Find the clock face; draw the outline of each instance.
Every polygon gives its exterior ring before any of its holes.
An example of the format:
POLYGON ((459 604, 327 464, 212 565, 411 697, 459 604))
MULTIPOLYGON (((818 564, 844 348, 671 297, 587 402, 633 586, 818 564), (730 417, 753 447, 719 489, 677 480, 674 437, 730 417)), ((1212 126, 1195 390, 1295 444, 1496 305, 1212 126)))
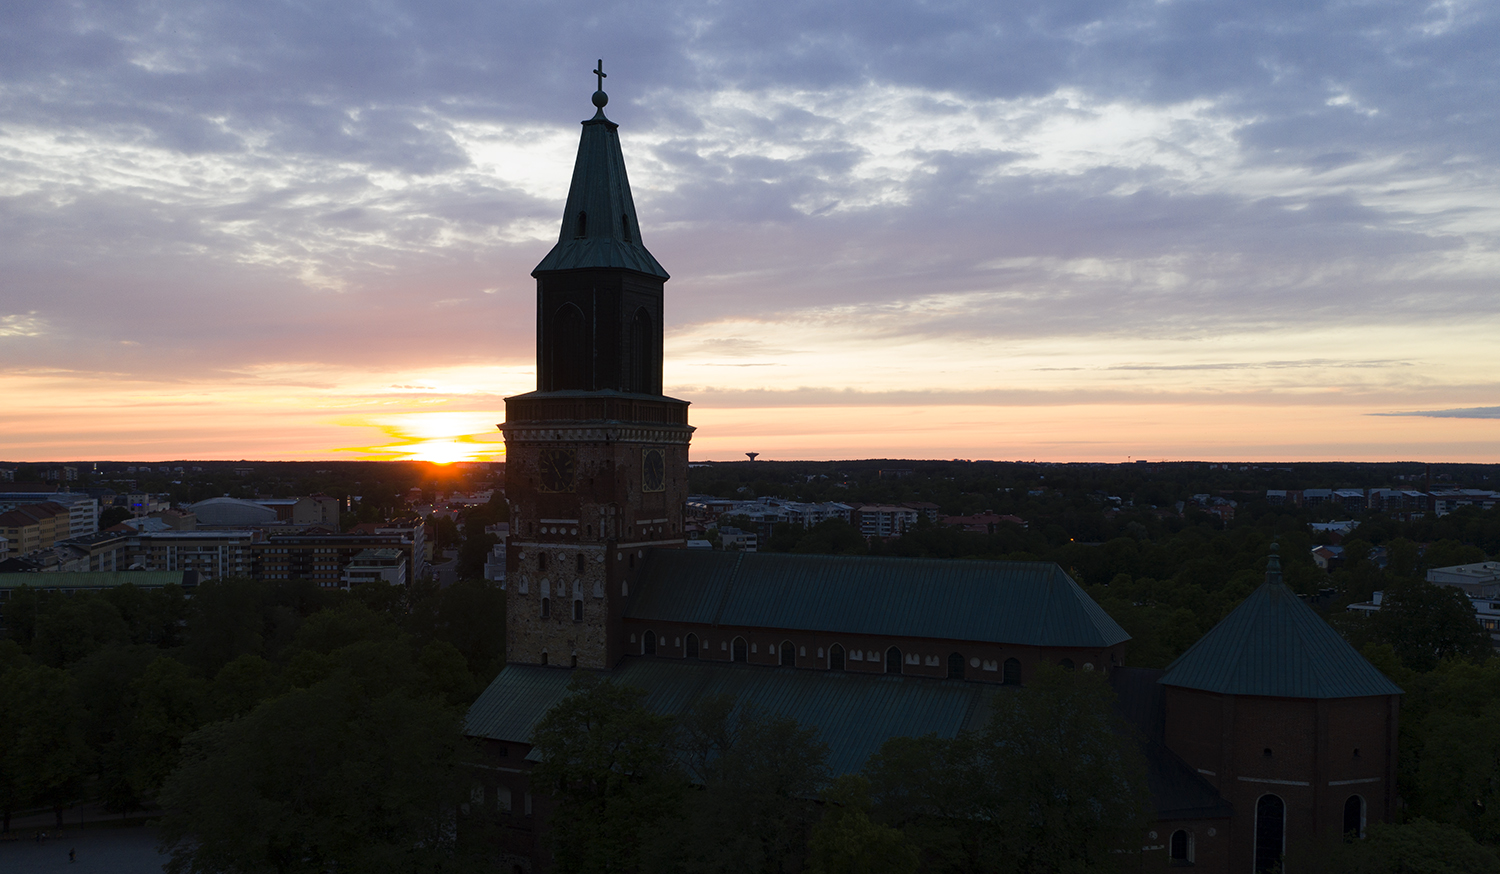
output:
POLYGON ((577 465, 576 451, 571 449, 545 449, 541 451, 539 460, 540 490, 544 492, 570 492, 574 490, 577 465))
POLYGON ((643 458, 642 477, 643 491, 650 492, 660 492, 665 490, 665 462, 663 450, 656 448, 643 449, 643 458))

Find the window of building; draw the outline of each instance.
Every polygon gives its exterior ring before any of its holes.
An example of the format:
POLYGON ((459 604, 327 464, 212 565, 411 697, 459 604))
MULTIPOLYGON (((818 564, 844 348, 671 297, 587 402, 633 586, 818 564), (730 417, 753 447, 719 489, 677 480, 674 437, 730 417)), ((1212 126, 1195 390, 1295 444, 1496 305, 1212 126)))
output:
POLYGON ((1059 663, 1061 667, 1067 670, 1075 670, 1075 663, 1070 659, 1064 658, 1059 663))
POLYGON ((622 214, 621 218, 622 236, 622 240, 626 243, 631 243, 631 232, 628 215, 622 214))
POLYGON ((575 668, 578 666, 578 658, 576 653, 571 655, 570 663, 570 667, 575 668))
POLYGON ((550 598, 545 597, 541 599, 541 618, 550 618, 550 598))
POLYGON ((631 355, 629 363, 629 391, 648 393, 653 390, 652 381, 653 370, 655 359, 654 323, 650 313, 644 308, 638 308, 633 317, 631 327, 631 355))
POLYGON ((949 679, 963 679, 965 670, 965 661, 964 657, 961 653, 955 652, 949 655, 947 661, 947 674, 949 679))
POLYGON ((1343 833, 1347 841, 1365 837, 1365 801, 1360 795, 1352 795, 1345 801, 1343 815, 1343 833))
POLYGON ((699 644, 698 639, 695 634, 687 634, 685 645, 685 655, 689 658, 697 658, 699 653, 699 644))
POLYGON ((784 641, 780 646, 780 666, 795 667, 795 646, 789 641, 784 641))
POLYGON ((1254 857, 1254 871, 1258 874, 1262 872, 1275 872, 1281 870, 1284 852, 1285 814, 1284 802, 1276 795, 1268 794, 1260 797, 1256 805, 1254 857))
POLYGON ((587 324, 581 309, 572 303, 560 306, 552 318, 551 357, 551 390, 585 390, 590 388, 588 369, 591 357, 588 353, 587 324))
POLYGON ((843 648, 840 644, 835 644, 829 649, 828 660, 828 665, 830 670, 844 670, 845 653, 843 648))
POLYGON ((1004 662, 1003 669, 1003 683, 1009 685, 1020 685, 1022 680, 1021 664, 1018 659, 1010 658, 1004 662))
POLYGON ((1172 833, 1169 842, 1169 857, 1175 864, 1192 863, 1192 838, 1186 830, 1180 829, 1172 833))
POLYGON ((583 602, 580 598, 573 601, 573 621, 578 622, 583 621, 583 602))
POLYGON ((585 211, 580 211, 577 216, 575 236, 580 238, 586 236, 587 232, 587 215, 585 211))
POLYGON ((652 631, 647 631, 643 637, 643 653, 647 655, 654 655, 656 652, 656 634, 652 631))
POLYGON ((888 649, 886 655, 886 672, 897 674, 902 673, 903 669, 903 657, 900 649, 893 646, 888 649))
POLYGON ((579 553, 576 558, 576 571, 581 574, 585 571, 585 558, 583 554, 579 553))
POLYGON ((732 660, 735 662, 748 662, 747 644, 743 638, 737 637, 733 640, 732 653, 732 660))
POLYGON ((545 650, 540 653, 540 664, 544 666, 548 664, 548 654, 545 650))
POLYGON ((546 571, 548 558, 546 553, 540 553, 538 556, 538 565, 539 571, 546 571))

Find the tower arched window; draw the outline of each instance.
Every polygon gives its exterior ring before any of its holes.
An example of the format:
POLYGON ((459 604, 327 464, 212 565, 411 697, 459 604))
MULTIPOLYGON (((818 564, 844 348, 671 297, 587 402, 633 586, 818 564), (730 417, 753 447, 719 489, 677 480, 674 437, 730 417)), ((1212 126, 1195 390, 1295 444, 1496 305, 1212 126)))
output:
POLYGON ((948 656, 947 663, 947 674, 949 679, 964 679, 965 661, 963 654, 957 652, 953 652, 948 656))
POLYGON ((575 236, 579 238, 586 236, 587 232, 587 215, 585 211, 581 211, 577 214, 576 225, 576 231, 575 236))
POLYGON ((538 570, 544 572, 547 570, 548 558, 547 553, 543 552, 538 554, 538 570))
POLYGON ((626 243, 632 243, 632 238, 631 229, 628 215, 622 213, 621 220, 622 240, 626 243))
POLYGON ((1343 812, 1343 833, 1346 839, 1351 840, 1365 837, 1365 801, 1360 795, 1351 795, 1345 802, 1343 812))
POLYGON ((1002 679, 1004 684, 1011 685, 1021 685, 1022 677, 1021 665, 1018 659, 1010 658, 1004 661, 1002 679))
POLYGON ((893 646, 888 649, 886 653, 886 673, 899 674, 903 672, 903 657, 900 649, 893 646))
POLYGON ((628 380, 627 391, 642 393, 654 393, 655 389, 652 378, 655 361, 655 331, 654 320, 646 308, 642 307, 636 310, 631 322, 631 335, 630 358, 628 364, 628 380))
POLYGON ((1281 870, 1285 847, 1285 805, 1281 798, 1273 794, 1265 794, 1257 800, 1255 812, 1254 850, 1254 870, 1257 874, 1281 870))
POLYGON ((580 552, 576 557, 576 571, 581 574, 585 572, 585 556, 580 552))
POLYGON ((1185 830, 1180 829, 1172 833, 1169 842, 1169 857, 1172 861, 1182 863, 1192 863, 1192 844, 1191 835, 1185 830))
POLYGON ((845 667, 845 652, 843 647, 839 644, 835 644, 829 648, 828 662, 828 666, 830 670, 837 670, 842 671, 845 667))
POLYGON ((691 633, 687 635, 685 642, 685 656, 688 658, 697 658, 699 654, 699 644, 697 636, 691 633))
POLYGON ((582 622, 584 617, 583 600, 575 598, 573 602, 573 621, 578 622, 582 622))
POLYGON ((748 654, 747 645, 744 639, 740 637, 736 637, 733 642, 732 647, 732 660, 735 662, 748 662, 748 654))
POLYGON ((545 619, 550 617, 550 598, 544 596, 541 600, 540 617, 545 619))
POLYGON ((551 390, 586 390, 590 388, 589 375, 591 368, 586 323, 582 310, 572 303, 566 303, 555 311, 551 320, 551 390))
POLYGON ((643 637, 643 654, 652 655, 656 654, 656 634, 652 631, 646 631, 643 637))
POLYGON ((795 648, 791 641, 783 641, 780 646, 779 660, 780 666, 795 667, 795 648))

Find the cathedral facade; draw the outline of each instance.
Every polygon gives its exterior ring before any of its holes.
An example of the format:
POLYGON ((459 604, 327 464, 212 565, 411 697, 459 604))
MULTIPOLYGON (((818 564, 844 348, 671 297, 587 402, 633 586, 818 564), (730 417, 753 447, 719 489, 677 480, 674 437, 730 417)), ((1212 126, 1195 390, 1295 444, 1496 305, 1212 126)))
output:
POLYGON ((595 116, 585 121, 558 242, 536 268, 537 391, 506 399, 506 492, 513 514, 507 552, 507 666, 469 710, 465 733, 482 741, 500 765, 484 770, 483 802, 501 822, 509 866, 518 871, 544 871, 547 800, 530 794, 531 729, 564 695, 573 668, 601 672, 648 691, 647 705, 662 712, 683 713, 702 695, 721 693, 818 728, 835 774, 856 772, 889 737, 955 733, 982 725, 994 696, 1014 693, 1043 662, 1107 675, 1144 752, 1157 821, 1142 843, 1143 868, 1190 865, 1215 872, 1298 871, 1323 844, 1353 836, 1395 812, 1396 724, 1400 691, 1284 586, 1273 554, 1265 584, 1164 672, 1123 666, 1126 633, 1055 564, 702 552, 682 550, 689 442, 688 403, 662 395, 662 337, 667 273, 643 245, 616 125, 606 117, 603 88, 594 94, 595 116))

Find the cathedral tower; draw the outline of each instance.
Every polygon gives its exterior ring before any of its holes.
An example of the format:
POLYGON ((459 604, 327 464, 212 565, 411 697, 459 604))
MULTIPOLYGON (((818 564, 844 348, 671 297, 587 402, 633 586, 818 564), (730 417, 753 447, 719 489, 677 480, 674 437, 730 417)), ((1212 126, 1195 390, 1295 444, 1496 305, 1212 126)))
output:
POLYGON ((510 663, 609 668, 622 656, 621 621, 633 576, 648 548, 683 546, 683 509, 687 494, 688 402, 662 396, 663 292, 668 275, 643 245, 615 123, 605 118, 602 61, 593 100, 598 112, 583 127, 558 242, 531 274, 537 279, 537 391, 505 399, 506 489, 513 516, 507 550, 507 659, 510 663))

